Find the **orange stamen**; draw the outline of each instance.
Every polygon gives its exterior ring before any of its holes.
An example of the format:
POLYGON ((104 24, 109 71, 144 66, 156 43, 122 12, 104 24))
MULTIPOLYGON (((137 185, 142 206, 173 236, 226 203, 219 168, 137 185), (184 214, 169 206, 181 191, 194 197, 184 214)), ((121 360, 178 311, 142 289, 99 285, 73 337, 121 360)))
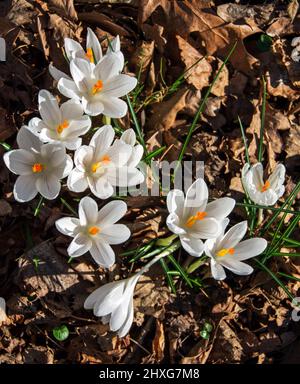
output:
POLYGON ((33 163, 32 169, 33 173, 39 173, 43 171, 44 167, 41 163, 35 163, 34 165, 33 163))
POLYGON ((270 187, 270 182, 267 180, 261 189, 261 192, 266 192, 270 187))
POLYGON ((217 252, 217 256, 222 257, 228 254, 228 252, 231 256, 232 255, 235 253, 235 249, 234 248, 230 248, 228 249, 225 248, 221 249, 221 250, 217 252))
POLYGON ((61 134, 62 133, 64 129, 68 128, 69 124, 69 123, 66 119, 65 121, 57 126, 57 133, 61 134))
POLYGON ((94 85, 92 89, 92 94, 94 95, 98 93, 102 90, 103 86, 103 82, 100 80, 98 80, 94 85))
POLYGON ((187 221, 186 224, 187 227, 192 227, 198 219, 199 220, 203 220, 207 215, 207 213, 205 212, 199 212, 201 211, 197 212, 195 216, 190 216, 187 221))
POLYGON ((96 226, 91 226, 93 227, 90 227, 88 231, 90 235, 95 235, 99 233, 100 232, 100 228, 96 226))
POLYGON ((88 58, 91 63, 94 63, 94 56, 92 48, 87 48, 87 51, 85 56, 88 58))

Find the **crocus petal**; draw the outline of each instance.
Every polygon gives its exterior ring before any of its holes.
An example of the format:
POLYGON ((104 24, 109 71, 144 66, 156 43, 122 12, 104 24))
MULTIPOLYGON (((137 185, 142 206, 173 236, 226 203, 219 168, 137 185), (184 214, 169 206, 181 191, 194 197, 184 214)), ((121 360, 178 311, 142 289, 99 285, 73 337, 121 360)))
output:
POLYGON ((109 227, 114 224, 122 218, 125 214, 127 210, 127 204, 123 201, 119 201, 115 200, 108 203, 102 208, 100 210, 98 214, 98 218, 97 220, 101 228, 108 227, 109 227))
POLYGON ((196 257, 200 257, 202 254, 204 250, 204 245, 202 241, 202 240, 191 237, 190 237, 183 235, 184 236, 180 236, 181 245, 186 251, 188 253, 192 256, 196 257))
POLYGON ((105 97, 101 98, 101 102, 104 108, 102 113, 106 116, 108 116, 112 118, 120 118, 125 116, 127 112, 128 108, 126 102, 116 97, 107 96, 103 96, 105 97))
POLYGON ((84 55, 84 51, 82 47, 78 42, 74 40, 69 38, 65 38, 64 41, 64 46, 67 57, 69 61, 74 58, 76 53, 82 51, 84 55))
POLYGON ((126 280, 121 280, 123 281, 111 283, 109 293, 108 291, 104 297, 102 293, 94 305, 93 309, 94 315, 100 317, 105 316, 109 314, 121 303, 123 296, 124 287, 126 282, 126 280))
POLYGON ((283 184, 285 180, 285 172, 286 172, 285 168, 283 164, 278 164, 275 169, 271 176, 269 177, 270 187, 275 191, 279 198, 282 196, 285 190, 283 184))
POLYGON ((87 28, 87 36, 86 47, 87 49, 92 48, 94 56, 97 63, 102 57, 102 51, 101 46, 97 37, 93 31, 89 28, 87 28))
POLYGON ((82 172, 85 172, 86 168, 87 165, 90 164, 93 158, 94 152, 93 148, 90 146, 84 145, 77 149, 74 156, 74 161, 76 168, 82 172))
POLYGON ((124 74, 120 74, 110 78, 105 82, 105 86, 102 92, 101 91, 101 96, 108 97, 121 97, 127 94, 135 88, 137 84, 137 79, 133 77, 124 74))
POLYGON ((51 174, 47 174, 49 175, 43 175, 36 179, 36 188, 41 195, 47 199, 51 200, 55 199, 58 195, 60 191, 61 187, 60 181, 53 175, 51 174))
POLYGON ((72 170, 68 177, 67 184, 69 190, 79 193, 85 191, 88 187, 88 183, 84 173, 76 168, 72 170))
POLYGON ((38 98, 39 102, 39 112, 43 120, 46 124, 46 125, 50 127, 54 127, 60 124, 61 120, 61 113, 58 104, 57 100, 51 93, 46 90, 42 89, 44 90, 40 90, 38 98))
POLYGON ((102 113, 103 113, 104 109, 104 104, 103 106, 102 100, 100 101, 93 99, 88 99, 84 97, 82 99, 82 103, 84 110, 85 113, 91 116, 97 116, 102 113))
POLYGON ((132 296, 131 298, 128 307, 127 317, 125 321, 118 331, 118 336, 120 337, 124 337, 129 331, 131 327, 133 321, 134 315, 133 300, 132 296))
POLYGON ((90 76, 91 68, 89 64, 85 59, 77 58, 70 62, 70 72, 78 90, 83 93, 88 93, 90 88, 90 85, 88 80, 90 76))
POLYGON ((235 205, 235 200, 231 198, 225 197, 224 198, 220 198, 214 201, 207 204, 206 209, 207 216, 216 218, 217 219, 221 220, 229 215, 233 209, 235 205))
POLYGON ((101 177, 97 179, 90 177, 88 177, 88 184, 90 188, 92 193, 97 197, 104 200, 108 198, 113 195, 114 191, 113 187, 110 183, 105 177, 101 177))
POLYGON ((179 235, 183 235, 187 233, 186 232, 183 228, 180 227, 179 218, 176 213, 170 213, 167 218, 166 223, 170 231, 174 233, 179 235))
POLYGON ((237 260, 242 261, 251 258, 260 254, 265 250, 267 246, 267 242, 265 239, 261 238, 252 238, 241 242, 235 247, 235 251, 232 257, 237 260))
POLYGON ((49 71, 51 75, 54 79, 54 80, 58 81, 62 78, 65 78, 71 80, 71 77, 65 73, 59 70, 56 67, 55 68, 51 62, 49 66, 49 71))
POLYGON ((128 240, 131 234, 129 229, 126 225, 120 224, 113 224, 113 225, 108 227, 108 226, 102 229, 102 227, 100 235, 102 239, 103 238, 105 242, 112 245, 116 244, 120 244, 128 240))
POLYGON ((38 151, 40 150, 42 143, 36 135, 29 130, 27 126, 22 126, 17 135, 17 143, 19 148, 22 149, 30 150, 34 149, 38 151))
POLYGON ((94 237, 93 242, 90 252, 93 258, 97 264, 105 268, 110 268, 115 262, 115 254, 111 246, 100 238, 94 237))
POLYGON ((41 154, 48 164, 55 168, 62 164, 66 159, 66 151, 64 146, 60 144, 54 143, 47 143, 49 144, 44 144, 41 149, 41 154))
POLYGON ((129 286, 131 287, 127 287, 123 295, 122 301, 118 307, 113 311, 110 320, 110 327, 111 331, 115 331, 119 330, 126 321, 127 318, 130 311, 130 305, 133 293, 133 291, 134 287, 129 286))
POLYGON ((90 250, 92 246, 92 242, 88 236, 82 233, 78 233, 72 241, 69 246, 67 250, 69 256, 72 257, 76 257, 80 256, 84 254, 90 250))
POLYGON ((82 226, 93 225, 91 224, 96 224, 98 216, 98 206, 96 202, 91 198, 87 196, 80 200, 79 207, 79 212, 78 210, 80 222, 82 226))
POLYGON ((122 133, 122 134, 120 139, 126 143, 132 146, 134 146, 136 142, 136 135, 133 129, 131 128, 127 129, 122 133))
POLYGON ((90 117, 85 115, 76 120, 71 120, 69 125, 67 129, 63 131, 62 138, 66 138, 68 140, 72 138, 76 138, 88 132, 91 126, 91 121, 90 117))
POLYGON ((65 235, 73 237, 76 235, 76 231, 80 226, 80 222, 77 218, 69 217, 63 217, 65 218, 58 219, 55 223, 57 230, 65 235))
POLYGON ((138 165, 142 158, 143 157, 144 149, 142 145, 136 145, 132 150, 132 154, 127 163, 128 167, 135 167, 138 165))
MULTIPOLYGON (((99 79, 103 81, 105 85, 101 93, 102 95, 107 90, 109 90, 110 85, 109 81, 112 77, 113 80, 117 75, 118 77, 119 67, 119 60, 116 56, 112 55, 105 55, 102 60, 98 62, 94 69, 94 72, 95 78, 99 79)), ((107 95, 108 96, 117 96, 117 97, 125 95, 128 92, 125 92, 125 93, 121 95, 117 94, 107 95)))
POLYGON ((214 218, 205 218, 202 220, 196 221, 195 223, 189 231, 189 234, 194 237, 204 239, 208 239, 217 237, 220 234, 221 228, 220 222, 214 218))
POLYGON ((115 165, 119 167, 121 167, 125 165, 128 161, 132 153, 132 148, 130 145, 126 144, 119 140, 118 140, 108 149, 106 154, 109 156, 111 162, 115 165))
POLYGON ((247 264, 239 261, 232 258, 222 261, 222 265, 234 273, 238 275, 248 275, 252 273, 253 272, 253 268, 247 264))
POLYGON ((184 195, 183 191, 174 189, 169 192, 167 196, 167 206, 169 213, 174 212, 179 216, 181 217, 183 215, 184 201, 184 195))
POLYGON ((47 128, 47 127, 43 121, 39 118, 36 117, 31 119, 30 120, 28 123, 28 129, 37 136, 39 136, 39 134, 43 128, 47 128))
POLYGON ((35 180, 33 176, 29 175, 23 175, 18 177, 15 183, 13 192, 15 200, 16 200, 20 202, 26 202, 31 200, 36 196, 38 192, 35 184, 35 180))
POLYGON ((5 153, 3 157, 5 164, 10 171, 16 174, 21 175, 31 175, 32 173, 32 167, 35 161, 35 158, 33 154, 27 150, 23 149, 19 149, 17 150, 13 150, 6 153, 5 153))
POLYGON ((65 78, 61 78, 58 82, 58 84, 57 86, 60 93, 68 98, 76 100, 80 99, 80 93, 74 81, 65 78))
POLYGON ((208 190, 207 186, 205 182, 202 178, 198 178, 189 188, 186 194, 184 210, 183 216, 187 218, 193 215, 198 211, 205 211, 206 206, 208 197, 208 190))
MULTIPOLYGON (((112 283, 105 284, 100 287, 91 293, 87 298, 84 303, 84 308, 87 309, 93 309, 94 305, 98 302, 98 304, 100 304, 109 292, 110 293, 118 283, 116 282, 110 282, 112 283)), ((123 291, 123 288, 120 289, 123 291)), ((123 280, 122 283, 123 285, 123 280)))
POLYGON ((96 131, 96 132, 93 136, 90 142, 90 146, 94 148, 94 151, 97 156, 99 155, 99 160, 105 154, 112 143, 115 135, 114 130, 111 125, 104 125, 96 131))
POLYGON ((68 101, 62 104, 60 108, 61 113, 62 121, 67 120, 67 121, 80 119, 82 117, 83 113, 83 108, 81 104, 78 100, 68 100, 68 101))
POLYGON ((226 278, 226 274, 224 268, 218 263, 216 263, 214 259, 211 259, 211 272, 214 279, 219 280, 223 280, 226 278))
POLYGON ((218 246, 219 249, 223 249, 234 248, 240 241, 245 235, 247 231, 247 221, 243 221, 235 225, 231 228, 228 231, 224 236, 219 245, 218 246))

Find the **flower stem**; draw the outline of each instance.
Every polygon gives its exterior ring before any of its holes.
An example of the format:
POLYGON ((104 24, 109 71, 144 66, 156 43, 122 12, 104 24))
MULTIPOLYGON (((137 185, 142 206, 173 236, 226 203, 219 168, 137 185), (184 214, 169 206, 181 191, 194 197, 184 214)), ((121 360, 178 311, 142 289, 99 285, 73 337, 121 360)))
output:
POLYGON ((161 259, 162 258, 167 256, 171 254, 177 250, 180 246, 180 241, 178 241, 172 244, 159 254, 157 255, 142 268, 138 273, 138 275, 141 275, 149 270, 151 266, 161 259))
POLYGON ((263 210, 261 207, 258 211, 258 217, 257 226, 259 226, 263 221, 263 210))
POLYGON ((111 125, 111 118, 108 116, 103 115, 103 123, 106 125, 111 125))

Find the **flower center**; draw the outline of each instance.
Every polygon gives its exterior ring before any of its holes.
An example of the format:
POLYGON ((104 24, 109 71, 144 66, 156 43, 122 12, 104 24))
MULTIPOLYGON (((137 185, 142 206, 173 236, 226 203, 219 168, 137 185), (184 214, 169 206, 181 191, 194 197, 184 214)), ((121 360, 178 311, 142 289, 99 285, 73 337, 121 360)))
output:
POLYGON ((92 89, 92 94, 94 95, 100 92, 101 92, 101 91, 103 88, 103 82, 100 80, 98 80, 94 85, 92 89))
POLYGON ((99 162, 96 162, 91 165, 91 170, 94 174, 102 165, 108 164, 111 160, 109 156, 108 155, 104 155, 99 162))
POLYGON ((34 173, 39 173, 43 171, 45 167, 44 166, 43 164, 39 163, 34 163, 32 167, 33 174, 34 173))
POLYGON ((186 222, 186 226, 188 227, 192 227, 198 219, 199 220, 203 220, 207 215, 207 213, 205 212, 200 211, 195 214, 197 215, 191 216, 190 216, 186 222))
POLYGON ((261 192, 266 192, 270 187, 270 182, 267 180, 263 186, 262 185, 261 192))
POLYGON ((87 51, 85 56, 88 58, 91 63, 92 63, 96 62, 94 60, 94 56, 92 48, 87 48, 87 51))
POLYGON ((88 231, 89 234, 94 236, 95 235, 99 233, 100 232, 100 228, 96 226, 93 226, 89 228, 88 231))
POLYGON ((69 124, 69 123, 66 119, 64 122, 58 125, 56 129, 58 134, 61 134, 62 133, 64 129, 68 128, 69 124))
POLYGON ((222 257, 228 254, 233 255, 235 251, 235 249, 233 248, 224 248, 222 249, 217 252, 217 256, 222 257))

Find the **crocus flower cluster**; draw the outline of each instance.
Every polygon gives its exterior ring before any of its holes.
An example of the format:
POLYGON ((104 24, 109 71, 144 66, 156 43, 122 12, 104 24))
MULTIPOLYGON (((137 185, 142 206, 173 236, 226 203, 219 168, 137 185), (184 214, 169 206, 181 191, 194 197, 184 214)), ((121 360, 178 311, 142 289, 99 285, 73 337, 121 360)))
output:
POLYGON ((28 126, 23 126, 18 133, 17 141, 19 149, 8 152, 4 157, 5 164, 11 171, 19 176, 14 187, 14 196, 17 201, 24 202, 31 200, 39 193, 46 199, 55 199, 59 194, 61 187, 60 180, 68 176, 67 185, 72 192, 82 192, 89 188, 94 195, 102 200, 111 196, 116 186, 125 187, 140 184, 144 179, 143 174, 136 168, 143 155, 143 147, 136 144, 136 136, 132 129, 125 131, 121 138, 114 141, 114 129, 109 125, 96 129, 89 145, 82 145, 82 139, 90 130, 92 126, 91 116, 95 116, 102 113, 108 117, 123 117, 127 111, 127 103, 118 98, 125 95, 134 88, 137 82, 135 78, 120 73, 124 65, 124 57, 120 50, 119 36, 113 40, 105 55, 102 54, 101 46, 95 34, 88 28, 86 50, 77 42, 71 39, 65 38, 65 51, 68 59, 72 78, 50 65, 50 72, 58 81, 58 88, 64 96, 71 99, 59 105, 56 97, 46 90, 41 90, 38 96, 39 116, 29 120, 28 126), (75 151, 72 159, 66 150, 75 151), (75 165, 73 170, 73 159, 75 165))
MULTIPOLYGON (((104 56, 96 34, 88 29, 85 49, 73 39, 65 39, 65 52, 69 63, 70 75, 62 72, 50 64, 49 71, 57 82, 58 91, 70 100, 60 104, 55 96, 46 90, 40 90, 38 97, 39 117, 35 117, 19 130, 17 137, 19 149, 11 150, 4 155, 5 165, 18 176, 13 191, 15 199, 20 202, 31 201, 39 192, 45 199, 56 199, 61 189, 61 180, 67 178, 67 187, 71 191, 79 194, 88 190, 98 199, 107 199, 113 195, 115 187, 128 187, 143 183, 144 175, 136 168, 143 157, 143 147, 136 143, 136 135, 132 129, 126 129, 118 139, 112 126, 108 124, 94 129, 88 144, 81 145, 85 136, 92 128, 91 116, 103 115, 114 118, 123 117, 127 112, 127 104, 119 98, 130 92, 136 86, 136 79, 122 73, 125 58, 120 50, 120 41, 117 36, 110 44, 104 56), (74 151, 72 158, 66 151, 74 151)), ((235 200, 226 196, 209 202, 208 188, 203 178, 198 178, 185 193, 176 189, 170 191, 167 197, 168 216, 166 222, 167 226, 177 240, 156 256, 138 272, 129 278, 108 283, 97 289, 88 296, 84 304, 85 309, 90 310, 122 338, 127 334, 132 324, 134 315, 133 302, 134 290, 140 276, 160 259, 175 251, 181 245, 188 254, 194 257, 206 256, 210 263, 212 277, 222 281, 226 276, 225 269, 239 275, 249 275, 254 269, 244 261, 262 253, 267 246, 266 240, 261 238, 251 238, 244 240, 247 230, 247 222, 243 221, 226 230, 229 223, 228 217, 235 206, 235 200)), ((126 225, 118 223, 126 214, 127 204, 119 200, 110 201, 99 209, 97 201, 85 195, 79 202, 78 217, 63 217, 56 221, 57 230, 72 239, 67 250, 69 257, 76 258, 89 252, 96 264, 103 268, 110 268, 115 262, 115 253, 112 246, 126 242, 130 236, 130 231, 126 225)), ((251 166, 246 164, 242 171, 242 182, 248 197, 255 203, 267 206, 275 204, 284 192, 285 167, 279 164, 268 179, 264 182, 262 163, 251 166)), ((5 311, 5 301, 0 298, 0 311, 5 311)))

